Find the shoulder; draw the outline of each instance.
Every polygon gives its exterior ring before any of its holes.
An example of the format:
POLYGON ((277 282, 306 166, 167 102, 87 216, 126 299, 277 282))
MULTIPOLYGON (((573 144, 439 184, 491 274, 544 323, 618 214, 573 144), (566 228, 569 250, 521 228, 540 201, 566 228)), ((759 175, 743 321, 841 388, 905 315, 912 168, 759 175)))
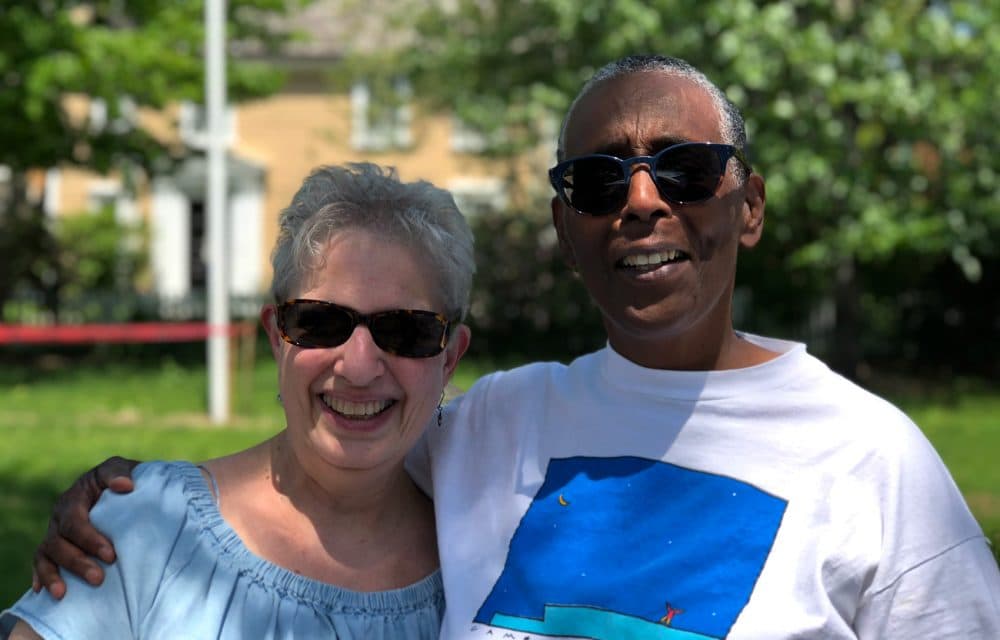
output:
POLYGON ((201 477, 201 473, 196 466, 189 462, 179 461, 152 461, 142 463, 135 467, 132 474, 135 488, 130 493, 120 494, 106 490, 102 495, 98 505, 123 503, 132 508, 144 505, 157 505, 164 506, 164 498, 175 495, 181 496, 192 491, 192 481, 201 477))
POLYGON ((754 336, 756 341, 781 354, 764 366, 746 370, 758 380, 763 379, 766 386, 763 401, 777 410, 795 411, 821 424, 826 420, 837 421, 841 432, 852 438, 863 433, 868 441, 875 439, 881 431, 891 432, 893 436, 919 434, 912 420, 895 404, 832 370, 821 360, 807 352, 804 345, 770 339, 766 340, 754 336))
POLYGON ((557 362, 535 362, 507 370, 495 372, 482 377, 465 393, 454 400, 446 410, 447 421, 455 427, 452 431, 471 433, 483 430, 494 431, 501 426, 503 430, 509 433, 531 416, 536 417, 553 398, 562 393, 563 382, 573 373, 576 363, 568 365, 557 362))
POLYGON ((517 367, 492 373, 480 378, 460 399, 467 405, 473 403, 506 403, 513 400, 522 400, 548 393, 555 387, 570 379, 589 375, 598 367, 603 350, 579 357, 568 364, 552 361, 526 363, 517 367))
POLYGON ((528 387, 529 388, 538 382, 559 374, 566 370, 566 365, 556 362, 532 362, 509 369, 494 372, 479 379, 470 389, 468 395, 472 395, 501 392, 528 387))
MULTIPOLYGON (((881 514, 880 523, 882 554, 880 565, 873 578, 872 589, 888 589, 904 575, 929 562, 928 568, 938 562, 944 573, 958 571, 958 560, 978 544, 985 547, 981 529, 968 507, 948 468, 933 445, 915 422, 894 404, 842 377, 830 373, 831 379, 822 387, 829 392, 825 405, 830 414, 838 416, 839 429, 838 441, 844 454, 843 480, 864 486, 878 498, 881 514)), ((838 427, 833 421, 825 423, 831 432, 838 427)), ((918 570, 910 579, 927 574, 918 570)))
POLYGON ((909 479, 947 484, 949 494, 953 483, 936 450, 918 425, 896 404, 829 369, 821 361, 806 355, 811 362, 803 362, 799 376, 775 400, 788 415, 808 419, 808 430, 820 443, 824 442, 839 449, 842 461, 851 465, 855 473, 873 480, 870 475, 880 475, 879 485, 883 490, 891 491, 896 483, 909 479))
POLYGON ((731 413, 740 410, 754 423, 768 426, 760 433, 777 447, 785 448, 786 443, 795 443, 788 453, 801 460, 808 460, 812 470, 826 472, 843 483, 859 483, 888 508, 898 508, 899 503, 930 505, 932 499, 964 510, 964 503, 939 455, 916 423, 898 406, 830 369, 826 364, 797 346, 764 365, 751 369, 741 376, 740 389, 747 392, 734 397, 729 407, 731 413))
POLYGON ((90 514, 94 524, 111 537, 117 548, 133 544, 142 550, 150 547, 148 535, 158 539, 164 536, 175 537, 180 534, 180 530, 192 526, 190 515, 192 508, 197 511, 213 505, 213 499, 198 468, 191 463, 178 461, 170 462, 156 461, 141 464, 132 472, 136 488, 130 493, 120 495, 106 490, 90 514))
POLYGON ((214 520, 220 518, 214 500, 199 469, 190 462, 156 462, 140 464, 133 473, 136 488, 128 494, 105 493, 90 514, 94 524, 111 539, 116 548, 118 559, 115 564, 125 576, 133 572, 141 575, 158 563, 165 565, 178 555, 183 556, 198 546, 201 532, 209 528, 214 520))
POLYGON ((197 468, 187 463, 152 462, 139 465, 134 471, 135 489, 127 494, 104 493, 91 513, 92 522, 113 541, 118 559, 112 565, 104 565, 105 579, 100 587, 91 587, 75 576, 67 575, 68 589, 64 599, 57 602, 46 595, 28 592, 14 608, 12 613, 24 619, 36 630, 44 629, 45 637, 85 638, 122 638, 135 637, 161 591, 162 582, 192 566, 192 549, 197 546, 189 510, 192 480, 201 478, 197 468))

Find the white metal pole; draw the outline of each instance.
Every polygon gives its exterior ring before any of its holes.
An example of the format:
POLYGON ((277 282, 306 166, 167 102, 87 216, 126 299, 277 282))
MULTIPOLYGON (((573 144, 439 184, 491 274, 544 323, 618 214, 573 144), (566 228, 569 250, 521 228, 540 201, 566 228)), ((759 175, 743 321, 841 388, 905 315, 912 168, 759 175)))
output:
POLYGON ((207 131, 207 182, 206 187, 208 254, 208 315, 209 333, 207 353, 208 363, 209 408, 212 421, 217 424, 228 420, 230 407, 229 390, 229 318, 226 246, 226 143, 225 129, 226 87, 225 33, 226 17, 225 0, 205 0, 205 80, 207 131))

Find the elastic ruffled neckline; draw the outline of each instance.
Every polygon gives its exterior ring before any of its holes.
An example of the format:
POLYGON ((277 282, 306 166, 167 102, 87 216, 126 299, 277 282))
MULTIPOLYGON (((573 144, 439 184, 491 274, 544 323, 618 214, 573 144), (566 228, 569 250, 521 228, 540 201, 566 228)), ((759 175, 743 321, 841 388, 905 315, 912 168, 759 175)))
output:
POLYGON ((179 461, 167 463, 183 480, 184 491, 189 500, 189 511, 197 521, 199 535, 206 539, 216 553, 220 563, 226 563, 246 578, 279 595, 334 614, 365 613, 369 615, 401 614, 431 606, 443 599, 443 583, 440 569, 411 585, 398 589, 373 592, 355 591, 318 581, 295 573, 258 556, 249 550, 237 534, 222 517, 214 498, 200 470, 192 463, 179 461))

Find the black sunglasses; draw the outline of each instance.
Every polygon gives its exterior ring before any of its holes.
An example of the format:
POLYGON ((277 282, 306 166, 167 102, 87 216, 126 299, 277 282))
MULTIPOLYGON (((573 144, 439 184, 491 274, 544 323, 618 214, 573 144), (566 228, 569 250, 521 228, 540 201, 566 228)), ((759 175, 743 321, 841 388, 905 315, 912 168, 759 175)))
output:
POLYGON ((694 203, 711 198, 720 184, 730 158, 734 156, 750 171, 750 166, 744 154, 734 146, 726 144, 688 142, 670 146, 651 156, 637 156, 625 159, 603 154, 593 154, 570 159, 560 163, 549 171, 550 182, 563 202, 581 214, 599 216, 620 210, 627 201, 634 164, 647 164, 659 193, 665 200, 680 205, 694 203))
POLYGON ((447 342, 448 332, 452 322, 442 315, 431 311, 400 309, 382 311, 370 314, 362 314, 350 308, 324 301, 303 299, 296 299, 282 303, 276 307, 277 325, 284 341, 302 348, 332 348, 345 343, 359 324, 367 327, 376 345, 387 353, 412 358, 432 357, 442 352, 447 342))

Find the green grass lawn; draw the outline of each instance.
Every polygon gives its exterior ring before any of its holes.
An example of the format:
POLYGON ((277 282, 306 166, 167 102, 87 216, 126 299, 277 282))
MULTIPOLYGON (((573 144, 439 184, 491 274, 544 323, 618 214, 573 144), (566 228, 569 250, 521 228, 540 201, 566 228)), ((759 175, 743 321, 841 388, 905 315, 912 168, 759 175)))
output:
MULTIPOLYGON (((0 460, 0 584, 0 609, 15 600, 30 582, 30 557, 42 534, 54 499, 80 473, 113 453, 143 459, 204 459, 243 448, 266 438, 282 427, 282 415, 275 397, 275 365, 260 360, 255 368, 233 379, 235 417, 224 427, 213 426, 206 417, 205 370, 199 365, 187 367, 168 361, 150 366, 100 366, 58 363, 40 367, 0 366, 0 433, 4 434, 0 460)), ((1000 452, 1000 391, 977 389, 933 397, 895 398, 923 429, 940 452, 985 530, 1000 544, 1000 466, 988 452, 1000 452)), ((463 363, 454 384, 465 389, 480 375, 492 369, 487 363, 463 363)))

